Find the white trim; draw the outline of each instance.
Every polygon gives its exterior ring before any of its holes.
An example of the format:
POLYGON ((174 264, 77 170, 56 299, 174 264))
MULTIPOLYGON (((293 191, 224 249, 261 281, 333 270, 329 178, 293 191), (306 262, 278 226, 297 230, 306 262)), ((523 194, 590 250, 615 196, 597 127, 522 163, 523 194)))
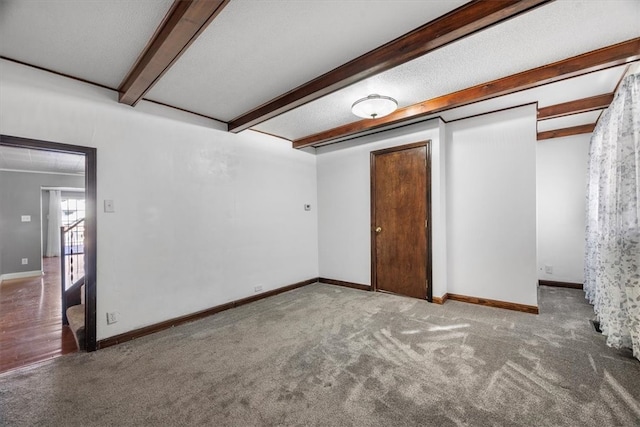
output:
POLYGON ((79 176, 85 176, 84 172, 80 173, 75 173, 53 172, 38 171, 28 170, 20 170, 14 169, 0 168, 0 171, 11 172, 30 173, 41 174, 58 175, 79 176))
POLYGON ((7 280, 34 277, 43 275, 43 271, 41 270, 37 270, 33 271, 30 271, 13 273, 9 273, 1 275, 0 276, 0 282, 7 280))

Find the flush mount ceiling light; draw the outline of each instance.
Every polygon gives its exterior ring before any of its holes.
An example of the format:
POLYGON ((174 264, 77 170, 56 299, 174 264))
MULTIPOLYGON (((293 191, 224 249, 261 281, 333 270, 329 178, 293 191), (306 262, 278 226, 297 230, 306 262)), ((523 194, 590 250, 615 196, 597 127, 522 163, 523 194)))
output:
POLYGON ((396 100, 390 97, 376 94, 372 94, 364 98, 360 99, 353 103, 352 108, 352 112, 357 116, 364 118, 373 119, 383 117, 390 114, 397 109, 398 105, 396 100))

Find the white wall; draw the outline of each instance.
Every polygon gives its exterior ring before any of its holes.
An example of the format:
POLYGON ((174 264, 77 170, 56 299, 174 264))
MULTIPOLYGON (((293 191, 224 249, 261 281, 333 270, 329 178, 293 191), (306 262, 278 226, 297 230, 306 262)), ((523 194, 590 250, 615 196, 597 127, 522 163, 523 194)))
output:
POLYGON ((583 283, 586 202, 587 166, 591 133, 541 141, 537 145, 538 251, 538 278, 544 280, 583 283), (552 266, 552 274, 545 273, 545 266, 552 266))
POLYGON ((446 127, 447 153, 447 178, 448 293, 492 299, 537 306, 536 233, 536 107, 531 105, 519 108, 449 123, 446 127))
POLYGON ((144 102, 134 109, 116 102, 117 93, 6 61, 0 61, 0 132, 4 134, 86 146, 97 147, 98 218, 97 265, 97 338, 101 339, 254 294, 254 286, 260 284, 265 291, 318 276, 316 160, 313 154, 291 149, 291 143, 250 131, 237 135, 224 132, 222 124, 144 102), (101 211, 103 199, 114 199, 116 212, 108 214, 101 211), (118 311, 121 319, 116 324, 106 325, 106 311, 118 311), (304 203, 311 203, 314 209, 309 212, 304 211, 304 203))
POLYGON ((444 225, 446 214, 443 189, 444 185, 444 148, 441 144, 441 121, 433 120, 377 134, 361 137, 348 142, 317 148, 319 257, 320 277, 371 285, 370 198, 370 151, 427 140, 432 140, 432 215, 433 243, 433 296, 440 296, 446 292, 446 236, 444 225))

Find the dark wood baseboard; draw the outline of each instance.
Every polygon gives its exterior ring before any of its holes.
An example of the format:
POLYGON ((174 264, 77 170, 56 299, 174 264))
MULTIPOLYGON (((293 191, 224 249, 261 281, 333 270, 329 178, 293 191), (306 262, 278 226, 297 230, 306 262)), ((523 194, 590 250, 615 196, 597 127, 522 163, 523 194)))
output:
POLYGON ((439 297, 435 297, 435 295, 432 299, 432 302, 436 304, 444 304, 448 298, 448 294, 446 292, 443 296, 439 297))
POLYGON ((300 282, 296 283, 248 297, 220 305, 194 313, 172 319, 151 325, 101 340, 97 344, 98 349, 102 349, 151 334, 166 329, 203 318, 233 308, 276 295, 282 293, 318 282, 319 278, 313 278, 300 282))
POLYGON ((337 280, 326 278, 320 277, 318 280, 319 282, 333 285, 351 288, 360 290, 369 291, 371 290, 371 286, 360 284, 344 281, 337 280))
POLYGON ((492 307, 524 312, 534 314, 538 314, 539 312, 538 307, 516 303, 495 300, 484 298, 474 297, 449 293, 447 295, 448 299, 463 302, 487 306, 492 307))
POLYGON ((564 288, 583 289, 583 283, 565 282, 555 281, 543 280, 539 280, 538 283, 541 287, 542 286, 563 287, 564 288))

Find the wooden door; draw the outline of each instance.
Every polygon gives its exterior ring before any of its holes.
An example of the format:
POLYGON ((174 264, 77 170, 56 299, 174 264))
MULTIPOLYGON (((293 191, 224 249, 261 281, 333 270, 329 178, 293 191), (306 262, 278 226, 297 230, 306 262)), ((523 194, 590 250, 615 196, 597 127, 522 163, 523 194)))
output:
POLYGON ((374 289, 429 300, 431 296, 430 281, 430 188, 430 172, 429 141, 371 152, 372 259, 372 281, 374 289))

